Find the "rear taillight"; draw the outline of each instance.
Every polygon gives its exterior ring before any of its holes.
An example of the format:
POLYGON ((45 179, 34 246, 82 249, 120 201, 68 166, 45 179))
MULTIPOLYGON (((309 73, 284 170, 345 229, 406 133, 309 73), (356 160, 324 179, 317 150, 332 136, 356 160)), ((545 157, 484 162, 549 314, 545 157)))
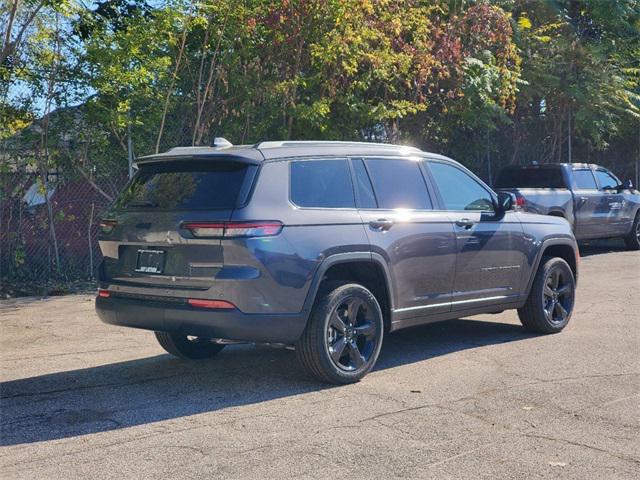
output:
POLYGON ((239 223, 227 223, 225 227, 225 232, 224 236, 229 237, 241 237, 264 236, 270 236, 277 235, 282 229, 282 224, 279 222, 241 222, 239 223))
POLYGON ((112 232, 114 228, 117 224, 117 220, 107 219, 102 219, 99 224, 101 233, 108 235, 108 234, 113 233, 112 232))
POLYGON ((203 238, 213 238, 256 237, 271 236, 279 234, 283 226, 281 222, 273 221, 266 221, 264 222, 258 221, 256 222, 183 222, 181 227, 190 231, 194 237, 203 238))
POLYGON ((187 302, 190 306, 198 308, 219 309, 236 309, 235 305, 230 302, 222 300, 217 300, 195 299, 188 299, 187 302))
POLYGON ((516 199, 516 206, 522 208, 524 207, 526 203, 525 198, 521 196, 517 196, 516 199))
POLYGON ((110 293, 108 290, 102 289, 98 289, 97 296, 103 298, 108 298, 110 297, 110 293))
POLYGON ((186 222, 181 225, 181 227, 188 230, 196 237, 220 237, 224 236, 224 223, 202 222, 186 222))

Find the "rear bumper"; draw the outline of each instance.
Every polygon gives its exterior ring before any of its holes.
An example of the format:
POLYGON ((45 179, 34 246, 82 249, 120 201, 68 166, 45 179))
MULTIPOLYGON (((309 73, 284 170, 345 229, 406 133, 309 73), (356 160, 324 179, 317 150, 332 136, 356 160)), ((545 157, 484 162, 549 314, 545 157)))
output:
POLYGON ((293 344, 300 338, 305 327, 307 316, 305 312, 292 314, 245 314, 238 310, 215 310, 194 308, 187 305, 178 305, 169 303, 116 297, 97 297, 95 305, 98 316, 104 323, 142 329, 185 334, 210 338, 266 343, 278 343, 293 344))

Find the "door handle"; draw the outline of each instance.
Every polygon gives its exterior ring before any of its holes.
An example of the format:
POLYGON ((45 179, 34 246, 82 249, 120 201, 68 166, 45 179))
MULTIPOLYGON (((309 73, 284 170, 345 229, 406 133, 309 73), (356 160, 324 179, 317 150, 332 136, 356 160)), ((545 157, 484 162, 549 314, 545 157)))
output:
POLYGON ((455 222, 457 226, 462 227, 466 229, 470 229, 474 224, 475 222, 467 218, 463 218, 461 219, 455 221, 457 222, 455 222))
POLYGON ((373 229, 378 230, 384 231, 388 230, 392 227, 394 223, 393 220, 385 219, 377 219, 379 220, 370 221, 369 224, 373 229))

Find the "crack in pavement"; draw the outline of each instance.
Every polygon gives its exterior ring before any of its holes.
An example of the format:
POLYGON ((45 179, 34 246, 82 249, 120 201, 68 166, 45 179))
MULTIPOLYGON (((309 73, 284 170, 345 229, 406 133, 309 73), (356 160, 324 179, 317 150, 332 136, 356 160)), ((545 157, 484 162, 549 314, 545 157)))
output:
POLYGON ((630 372, 631 373, 609 374, 599 374, 570 377, 565 377, 554 379, 536 379, 530 382, 521 383, 501 388, 493 388, 479 391, 472 395, 468 395, 444 402, 424 404, 386 412, 381 413, 361 420, 363 422, 377 419, 383 417, 427 408, 440 406, 444 403, 456 403, 465 400, 470 400, 477 399, 477 396, 482 396, 493 393, 498 393, 523 387, 549 383, 561 383, 561 382, 581 379, 614 377, 629 376, 635 376, 640 375, 640 373, 630 372))

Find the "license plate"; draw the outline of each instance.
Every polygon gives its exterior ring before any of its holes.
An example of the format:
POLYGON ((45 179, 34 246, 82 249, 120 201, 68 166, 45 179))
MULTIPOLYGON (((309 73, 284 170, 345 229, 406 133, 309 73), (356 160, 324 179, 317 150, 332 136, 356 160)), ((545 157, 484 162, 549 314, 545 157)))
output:
POLYGON ((160 250, 139 249, 137 255, 136 272, 151 273, 162 273, 163 267, 164 266, 165 252, 160 250))

